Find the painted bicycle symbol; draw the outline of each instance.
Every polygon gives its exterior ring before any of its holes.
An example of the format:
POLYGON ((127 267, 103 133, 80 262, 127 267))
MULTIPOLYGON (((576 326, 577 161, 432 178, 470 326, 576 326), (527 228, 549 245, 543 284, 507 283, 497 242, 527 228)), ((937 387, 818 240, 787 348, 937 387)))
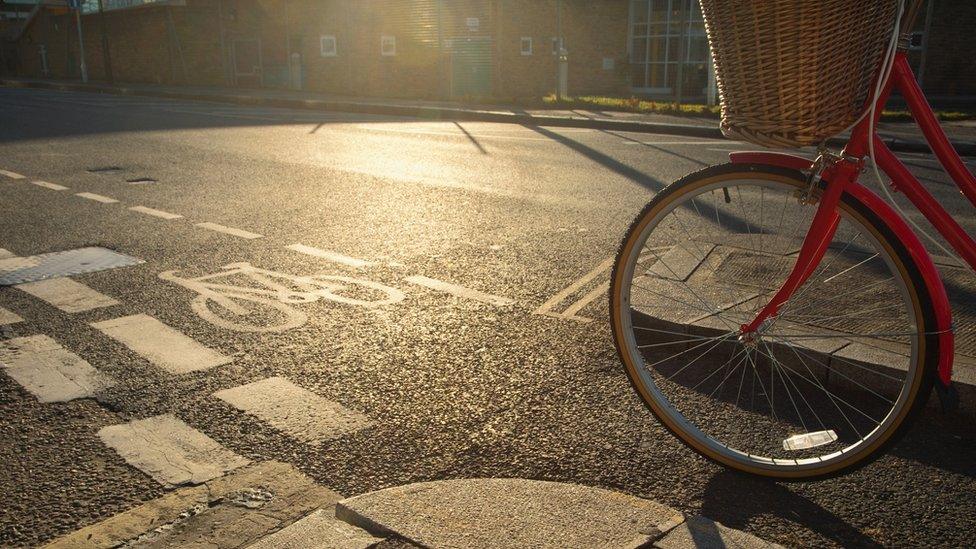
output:
POLYGON ((244 332, 281 332, 301 326, 308 321, 308 315, 292 306, 326 300, 353 306, 372 308, 398 303, 406 296, 398 289, 372 281, 334 275, 299 276, 257 268, 246 262, 223 265, 225 271, 196 278, 182 278, 173 271, 161 272, 159 278, 178 284, 199 294, 191 300, 191 308, 202 318, 219 327, 244 332), (248 285, 233 285, 241 279, 248 285))

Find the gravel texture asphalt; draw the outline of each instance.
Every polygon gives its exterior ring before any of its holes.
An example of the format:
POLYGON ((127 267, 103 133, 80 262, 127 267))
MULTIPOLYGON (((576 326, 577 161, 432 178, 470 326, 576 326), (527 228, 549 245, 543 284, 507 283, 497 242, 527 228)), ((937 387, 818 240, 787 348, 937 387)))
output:
MULTIPOLYGON (((345 496, 413 482, 451 478, 514 477, 573 482, 621 491, 704 516, 788 546, 972 546, 976 500, 976 432, 972 418, 928 412, 892 453, 850 476, 809 484, 769 483, 725 471, 688 451, 655 422, 629 387, 610 340, 605 300, 598 298, 578 312, 592 323, 534 314, 535 309, 610 257, 631 219, 657 190, 687 172, 723 161, 729 150, 750 149, 744 144, 661 136, 478 123, 427 122, 408 119, 0 88, 0 168, 71 188, 61 192, 0 176, 0 247, 23 256, 96 244, 146 260, 144 264, 72 277, 122 304, 70 315, 12 288, 0 288, 0 305, 26 319, 3 329, 5 338, 45 333, 119 381, 96 398, 42 405, 7 376, 0 376, 0 484, 0 545, 34 545, 159 496, 163 488, 103 445, 95 433, 103 426, 170 412, 248 460, 282 460, 345 496), (366 308, 324 300, 292 306, 308 319, 291 330, 242 332, 214 325, 190 308, 195 293, 158 277, 168 270, 188 279, 214 273, 236 261, 291 275, 336 275, 377 282, 404 291, 405 299, 389 307, 366 308), (212 396, 215 392, 277 375, 371 418, 371 426, 334 440, 301 442, 212 396), (230 365, 178 376, 165 373, 88 324, 141 312, 234 359, 230 365), (515 301, 504 307, 434 291, 405 281, 410 276, 426 276, 515 301), (370 262, 359 269, 288 250, 297 242, 370 262), (194 226, 208 221, 264 235, 251 241, 194 226), (168 221, 126 209, 140 205, 184 216, 168 221), (102 204, 74 196, 83 191, 113 197, 119 203, 102 204)), ((976 232, 976 218, 925 155, 910 156, 911 167, 970 232, 976 232)), ((598 275, 558 310, 609 279, 608 272, 598 275)), ((282 319, 271 315, 255 325, 262 328, 282 319)))

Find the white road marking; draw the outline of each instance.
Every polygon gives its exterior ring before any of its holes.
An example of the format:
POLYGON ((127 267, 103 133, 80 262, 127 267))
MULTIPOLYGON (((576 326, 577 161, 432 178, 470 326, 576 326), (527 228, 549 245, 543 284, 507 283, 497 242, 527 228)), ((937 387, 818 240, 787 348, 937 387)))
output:
POLYGON ((76 196, 102 203, 116 203, 120 201, 109 197, 93 193, 83 192, 81 193, 76 193, 76 196))
POLYGON ((16 179, 25 179, 25 176, 15 172, 0 169, 0 175, 6 176, 7 178, 16 179))
POLYGON ((129 210, 168 220, 178 219, 183 217, 183 216, 143 206, 135 206, 128 208, 129 210))
POLYGON ((293 383, 282 377, 273 377, 248 384, 216 392, 213 395, 238 409, 252 415, 294 438, 307 443, 327 441, 364 428, 370 425, 369 418, 358 412, 344 407, 340 404, 326 399, 293 383))
POLYGON ((15 285, 14 287, 45 301, 67 313, 77 313, 110 306, 119 305, 118 300, 102 294, 85 285, 65 277, 60 277, 15 285))
POLYGON ((153 478, 162 485, 170 487, 188 484, 199 484, 223 475, 232 470, 248 464, 248 460, 225 448, 211 438, 187 425, 173 415, 167 414, 105 427, 97 432, 103 442, 117 452, 127 462, 153 478))
POLYGON ((0 326, 12 324, 22 322, 23 318, 18 315, 17 314, 2 307, 0 307, 0 326))
POLYGON ((607 290, 603 285, 583 296, 576 304, 572 305, 562 313, 553 312, 553 308, 570 296, 576 293, 594 279, 612 267, 615 258, 610 257, 578 280, 559 292, 539 307, 532 313, 548 316, 573 320, 583 322, 589 322, 594 319, 576 316, 579 311, 607 290))
POLYGON ((507 306, 513 304, 514 300, 485 293, 457 285, 423 276, 410 276, 405 279, 407 282, 438 291, 444 292, 459 297, 487 303, 498 306, 507 306))
POLYGON ((32 181, 32 184, 45 188, 57 191, 61 191, 69 189, 68 187, 61 185, 39 180, 34 180, 36 181, 32 181))
POLYGON ((136 353, 142 356, 157 366, 173 374, 180 374, 207 369, 230 363, 233 359, 204 346, 187 336, 150 316, 143 314, 134 315, 90 324, 95 328, 123 344, 136 353))
POLYGON ((355 268, 360 268, 372 265, 372 263, 367 261, 347 256, 334 252, 300 244, 293 244, 286 247, 288 249, 308 255, 325 259, 355 268))
POLYGON ((112 378, 98 371, 82 358, 66 350, 54 340, 44 335, 36 335, 27 337, 16 338, 0 342, 0 363, 7 374, 43 403, 54 402, 64 402, 79 398, 93 397, 97 391, 115 384, 112 378))
POLYGON ((262 235, 217 224, 209 222, 205 222, 203 223, 197 223, 196 226, 202 228, 235 236, 247 239, 255 239, 262 238, 262 235))

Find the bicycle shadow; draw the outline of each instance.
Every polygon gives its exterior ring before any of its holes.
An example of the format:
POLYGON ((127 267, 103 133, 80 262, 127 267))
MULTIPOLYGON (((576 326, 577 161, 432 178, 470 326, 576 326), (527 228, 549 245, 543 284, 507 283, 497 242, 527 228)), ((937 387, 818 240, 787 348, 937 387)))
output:
MULTIPOLYGON (((729 527, 743 530, 747 529, 749 520, 754 516, 771 515, 787 521, 796 523, 844 547, 880 547, 882 544, 815 502, 788 489, 788 485, 753 477, 727 470, 722 470, 714 475, 707 483, 702 496, 703 502, 699 514, 729 527)), ((695 539, 696 547, 708 546, 709 535, 706 530, 695 539)))

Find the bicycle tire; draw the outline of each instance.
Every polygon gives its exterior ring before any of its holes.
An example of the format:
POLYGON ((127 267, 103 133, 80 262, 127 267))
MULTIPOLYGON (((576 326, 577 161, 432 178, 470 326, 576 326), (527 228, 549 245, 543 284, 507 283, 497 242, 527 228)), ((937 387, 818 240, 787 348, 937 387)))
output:
POLYGON ((623 277, 628 262, 637 258, 634 254, 636 242, 654 215, 660 215, 669 205, 697 188, 704 188, 705 182, 743 180, 760 178, 795 187, 799 191, 806 190, 806 176, 801 172, 781 167, 761 165, 724 164, 707 168, 683 177, 663 190, 646 205, 635 219, 621 242, 613 268, 609 295, 612 333, 616 347, 629 381, 648 409, 682 443, 706 458, 725 467, 760 477, 796 480, 811 480, 840 475, 866 465, 880 456, 905 433, 924 405, 934 383, 939 349, 937 336, 931 334, 928 328, 936 325, 928 289, 912 256, 881 217, 851 195, 844 193, 840 206, 846 214, 858 219, 889 252, 910 296, 916 319, 922 329, 917 335, 923 347, 915 359, 918 374, 909 390, 908 400, 894 422, 870 445, 828 465, 780 469, 754 466, 731 459, 726 455, 713 451, 673 419, 673 412, 664 408, 668 404, 650 392, 637 369, 644 366, 637 364, 628 346, 622 307, 626 300, 622 297, 623 277))

